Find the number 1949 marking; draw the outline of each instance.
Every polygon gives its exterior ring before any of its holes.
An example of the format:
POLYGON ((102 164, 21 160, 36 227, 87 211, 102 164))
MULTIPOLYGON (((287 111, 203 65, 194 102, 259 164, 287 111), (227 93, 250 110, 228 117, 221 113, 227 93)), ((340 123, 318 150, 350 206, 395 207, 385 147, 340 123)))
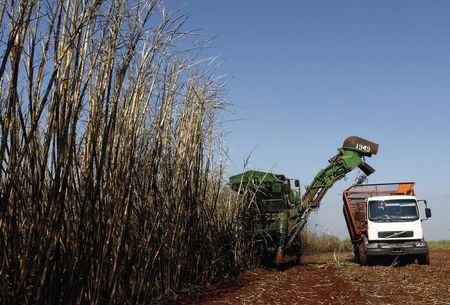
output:
POLYGON ((356 149, 364 152, 370 152, 371 148, 370 150, 370 146, 358 143, 356 145, 356 149))

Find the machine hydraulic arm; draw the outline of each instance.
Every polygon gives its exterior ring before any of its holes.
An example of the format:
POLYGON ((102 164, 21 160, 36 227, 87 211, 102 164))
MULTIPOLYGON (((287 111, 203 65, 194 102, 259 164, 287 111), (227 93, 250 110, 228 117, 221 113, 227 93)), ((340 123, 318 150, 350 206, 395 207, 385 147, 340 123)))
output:
POLYGON ((302 196, 298 214, 296 218, 296 228, 289 237, 287 247, 291 246, 290 245, 305 225, 308 217, 311 212, 319 207, 321 201, 327 192, 336 182, 340 180, 348 173, 356 168, 361 169, 367 177, 375 171, 370 165, 365 162, 365 157, 370 157, 377 153, 379 145, 365 139, 355 136, 351 136, 345 140, 341 148, 338 149, 338 154, 329 160, 329 164, 326 168, 321 170, 315 177, 310 185, 306 188, 306 192, 302 196))
POLYGON ((338 149, 339 153, 328 161, 330 164, 316 175, 311 184, 307 188, 302 198, 301 204, 302 208, 315 208, 319 207, 321 201, 328 190, 332 187, 334 183, 340 180, 349 172, 358 167, 363 171, 366 176, 372 174, 375 170, 365 162, 364 157, 366 156, 370 157, 378 152, 378 144, 369 141, 358 137, 353 136, 346 139, 343 144, 343 147, 338 149))

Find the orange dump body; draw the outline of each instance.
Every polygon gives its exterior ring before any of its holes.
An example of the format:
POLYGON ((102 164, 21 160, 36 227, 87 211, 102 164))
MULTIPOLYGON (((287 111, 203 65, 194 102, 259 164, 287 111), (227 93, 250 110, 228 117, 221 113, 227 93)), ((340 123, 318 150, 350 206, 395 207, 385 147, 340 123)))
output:
POLYGON ((398 183, 368 184, 362 185, 356 185, 351 187, 344 191, 343 196, 343 210, 349 233, 352 241, 359 240, 367 230, 366 217, 366 199, 370 197, 379 196, 402 195, 414 195, 414 182, 400 182, 398 183))

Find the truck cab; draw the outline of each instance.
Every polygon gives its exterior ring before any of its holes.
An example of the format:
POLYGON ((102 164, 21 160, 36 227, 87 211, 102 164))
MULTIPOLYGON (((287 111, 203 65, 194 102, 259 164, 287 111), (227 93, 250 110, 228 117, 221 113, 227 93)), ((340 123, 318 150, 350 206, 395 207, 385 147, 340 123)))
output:
POLYGON ((419 264, 430 264, 428 247, 424 237, 422 221, 431 217, 431 212, 425 200, 417 200, 414 193, 414 182, 402 182, 394 183, 356 185, 344 191, 344 214, 357 258, 362 265, 382 259, 398 259, 411 262, 417 259, 419 264), (423 209, 421 202, 425 205, 425 209, 423 209), (424 215, 421 211, 425 211, 424 215))
MULTIPOLYGON (((411 258, 417 258, 421 261, 421 257, 426 257, 428 252, 427 244, 425 241, 422 226, 422 219, 416 196, 393 195, 395 196, 382 196, 368 197, 367 202, 366 212, 367 220, 366 251, 368 259, 383 256, 395 256, 399 255, 411 258)), ((430 210, 427 208, 427 212, 425 216, 431 216, 430 210)))

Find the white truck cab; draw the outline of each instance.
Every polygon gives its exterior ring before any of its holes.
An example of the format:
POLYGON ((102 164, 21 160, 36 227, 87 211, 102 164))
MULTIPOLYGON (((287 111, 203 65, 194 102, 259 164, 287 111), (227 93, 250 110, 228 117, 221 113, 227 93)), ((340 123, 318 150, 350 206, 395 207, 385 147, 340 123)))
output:
POLYGON ((420 264, 429 264, 428 246, 424 239, 422 224, 423 220, 431 217, 431 211, 426 206, 424 218, 421 215, 416 196, 402 195, 393 195, 391 196, 376 196, 367 198, 366 204, 367 230, 365 237, 365 246, 368 259, 372 259, 382 256, 399 256, 406 257, 412 260, 416 258, 420 264))
POLYGON ((430 264, 428 247, 425 241, 422 225, 422 221, 431 217, 431 212, 425 200, 416 200, 413 182, 396 182, 394 183, 362 184, 354 185, 343 192, 343 210, 352 243, 354 247, 354 253, 361 265, 366 265, 371 262, 386 258, 390 260, 398 258, 402 261, 411 262, 417 260, 419 264, 430 264), (424 215, 420 214, 423 209, 424 215))

